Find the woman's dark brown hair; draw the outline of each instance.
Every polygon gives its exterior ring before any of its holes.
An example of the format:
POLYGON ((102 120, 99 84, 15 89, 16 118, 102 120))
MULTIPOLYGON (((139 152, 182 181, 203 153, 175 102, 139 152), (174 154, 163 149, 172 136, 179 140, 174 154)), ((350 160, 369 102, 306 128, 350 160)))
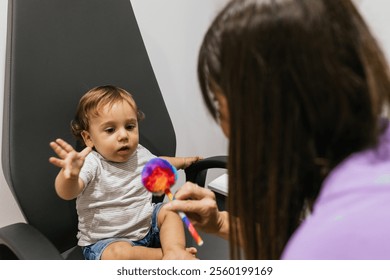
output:
POLYGON ((207 32, 200 50, 198 65, 198 73, 201 89, 207 106, 214 117, 218 119, 218 108, 214 100, 213 91, 216 87, 226 96, 230 113, 229 170, 229 190, 228 207, 230 215, 231 257, 253 259, 278 259, 289 239, 300 223, 304 208, 312 206, 320 190, 323 180, 335 166, 352 153, 376 145, 382 129, 379 119, 389 102, 390 86, 388 69, 383 55, 371 33, 351 1, 346 0, 233 0, 218 15, 207 32), (239 238, 243 244, 243 257, 238 243, 239 238))

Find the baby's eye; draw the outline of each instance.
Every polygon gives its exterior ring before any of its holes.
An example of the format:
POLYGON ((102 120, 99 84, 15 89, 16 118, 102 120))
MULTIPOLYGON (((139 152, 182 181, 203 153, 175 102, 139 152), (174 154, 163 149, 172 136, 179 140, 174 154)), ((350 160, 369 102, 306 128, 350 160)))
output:
POLYGON ((107 128, 104 130, 105 132, 110 134, 114 132, 116 130, 114 128, 110 127, 108 128, 107 128))
POLYGON ((126 126, 126 129, 128 130, 132 130, 137 126, 135 124, 130 124, 126 126))

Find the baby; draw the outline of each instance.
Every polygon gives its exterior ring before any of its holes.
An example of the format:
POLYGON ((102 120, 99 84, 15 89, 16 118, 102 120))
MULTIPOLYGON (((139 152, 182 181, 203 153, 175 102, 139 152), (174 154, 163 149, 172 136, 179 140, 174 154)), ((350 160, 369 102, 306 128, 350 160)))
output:
MULTIPOLYGON (((86 259, 195 259, 196 248, 186 248, 183 224, 178 214, 165 209, 162 203, 152 204, 152 195, 143 186, 141 180, 141 172, 144 165, 155 156, 139 143, 138 123, 143 117, 131 95, 126 91, 113 85, 95 87, 88 92, 80 99, 75 118, 72 122, 72 131, 75 137, 83 141, 86 147, 80 152, 75 151, 71 145, 60 139, 50 143, 51 147, 58 156, 49 158, 50 162, 61 169, 55 180, 55 188, 58 195, 65 200, 70 200, 76 198, 76 204, 79 222, 78 227, 78 245, 82 247, 83 253, 86 259)), ((200 157, 163 157, 178 169, 187 167, 197 161, 200 157)))

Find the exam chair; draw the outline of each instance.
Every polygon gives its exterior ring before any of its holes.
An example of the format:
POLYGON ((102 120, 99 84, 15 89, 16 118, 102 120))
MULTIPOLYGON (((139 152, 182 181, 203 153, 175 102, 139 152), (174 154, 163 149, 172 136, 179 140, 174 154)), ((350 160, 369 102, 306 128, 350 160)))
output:
MULTIPOLYGON (((193 164, 185 170, 186 181, 192 182, 202 187, 207 187, 208 178, 207 176, 211 169, 227 169, 227 156, 215 156, 213 157, 209 157, 201 160, 193 164)), ((227 210, 226 203, 226 195, 216 192, 215 191, 216 199, 218 207, 221 211, 227 210)))
POLYGON ((8 5, 7 56, 4 101, 2 152, 2 165, 5 178, 24 216, 26 223, 17 223, 0 228, 0 259, 83 259, 81 248, 77 246, 77 214, 75 208, 75 201, 64 201, 57 196, 54 189, 54 181, 59 169, 48 162, 49 157, 55 155, 48 143, 58 138, 63 138, 76 148, 77 144, 70 134, 70 122, 73 117, 80 97, 88 90, 96 85, 113 84, 121 87, 132 93, 140 109, 145 113, 146 117, 140 124, 140 143, 156 155, 175 156, 176 140, 174 129, 154 74, 129 0, 9 0, 8 5))

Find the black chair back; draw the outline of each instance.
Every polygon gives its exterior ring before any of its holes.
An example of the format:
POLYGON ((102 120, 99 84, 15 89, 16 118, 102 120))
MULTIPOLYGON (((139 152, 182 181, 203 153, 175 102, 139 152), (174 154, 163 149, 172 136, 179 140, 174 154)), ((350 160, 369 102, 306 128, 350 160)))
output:
POLYGON ((62 252, 76 245, 77 219, 74 201, 65 201, 57 197, 54 188, 54 180, 59 170, 48 162, 48 158, 54 155, 48 143, 59 137, 77 145, 70 132, 70 124, 80 97, 88 90, 97 85, 112 84, 123 88, 132 93, 140 109, 145 113, 146 117, 140 124, 140 142, 156 155, 175 156, 176 142, 174 130, 144 45, 130 1, 125 0, 9 0, 6 79, 4 106, 4 120, 2 146, 2 162, 5 176, 27 222, 41 232, 62 252))

